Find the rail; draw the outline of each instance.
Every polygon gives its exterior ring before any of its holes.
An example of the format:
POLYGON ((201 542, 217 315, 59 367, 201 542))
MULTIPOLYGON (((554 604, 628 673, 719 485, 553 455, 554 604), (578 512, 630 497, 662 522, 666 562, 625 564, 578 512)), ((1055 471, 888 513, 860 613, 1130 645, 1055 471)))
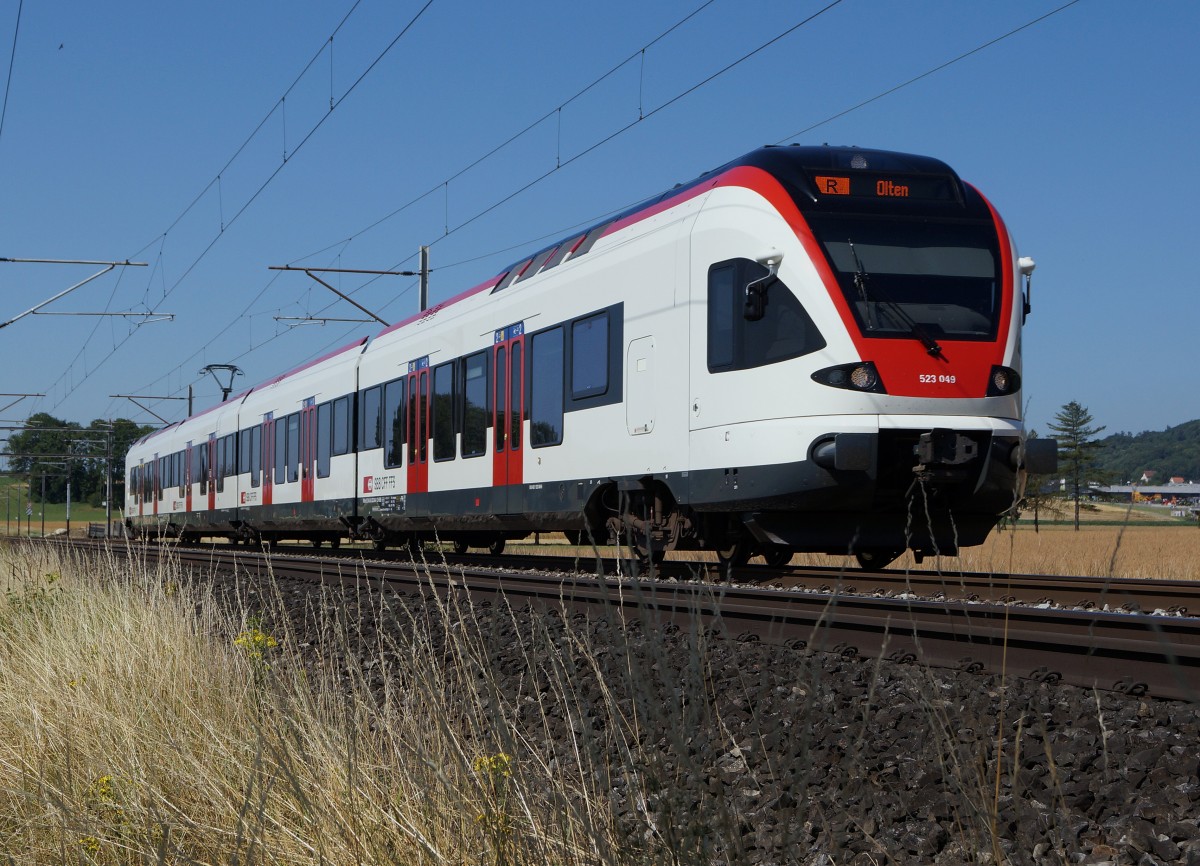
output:
POLYGON ((1092 688, 1177 700, 1200 701, 1200 618, 1135 612, 1058 609, 1019 605, 822 593, 738 585, 652 580, 469 567, 447 563, 441 556, 418 562, 387 562, 289 555, 217 546, 193 549, 140 544, 119 546, 149 560, 165 555, 213 574, 237 570, 259 576, 374 585, 407 592, 465 593, 474 599, 574 609, 695 629, 741 640, 763 640, 858 658, 869 657, 1092 688))

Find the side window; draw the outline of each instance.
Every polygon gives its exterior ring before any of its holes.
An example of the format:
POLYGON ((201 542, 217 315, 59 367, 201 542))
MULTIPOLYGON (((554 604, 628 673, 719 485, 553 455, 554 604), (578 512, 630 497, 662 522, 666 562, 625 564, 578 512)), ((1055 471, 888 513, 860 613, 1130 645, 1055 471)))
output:
MULTIPOLYGON (((533 448, 561 444, 563 436, 564 390, 564 363, 563 328, 556 327, 533 335, 531 351, 532 373, 530 419, 530 443, 533 448)), ((605 337, 604 350, 605 360, 607 356, 607 337, 605 337)))
POLYGON ((468 356, 463 363, 462 412, 463 425, 462 444, 462 453, 464 457, 480 456, 486 452, 487 432, 492 417, 488 411, 487 351, 468 356))
POLYGON ((364 451, 382 447, 382 386, 376 386, 361 392, 359 402, 360 408, 359 429, 360 433, 359 450, 364 451))
POLYGON ((245 474, 249 473, 250 469, 251 445, 250 444, 253 428, 247 428, 240 431, 238 435, 239 439, 238 448, 238 464, 237 475, 245 474))
POLYGON ((274 449, 274 484, 281 484, 286 483, 286 467, 287 421, 286 417, 276 418, 274 425, 275 436, 274 449))
POLYGON ((510 420, 509 443, 509 450, 515 450, 521 448, 521 441, 523 414, 525 410, 524 397, 522 390, 524 377, 521 372, 523 360, 523 342, 514 342, 511 347, 511 372, 509 377, 510 389, 509 416, 510 420))
POLYGON ((249 461, 250 483, 252 487, 258 487, 260 483, 261 455, 262 429, 261 425, 250 428, 249 449, 250 454, 249 461))
POLYGON ((715 265, 709 271, 708 300, 708 368, 710 372, 754 368, 798 357, 824 348, 826 343, 799 300, 786 284, 778 280, 768 286, 764 316, 757 321, 747 321, 744 315, 745 289, 747 285, 768 275, 767 267, 747 259, 737 259, 715 265))
POLYGON ((332 404, 326 403, 317 406, 317 478, 327 478, 330 474, 332 435, 331 423, 332 415, 332 404))
POLYGON ((417 405, 417 423, 414 428, 418 431, 417 460, 422 463, 427 461, 429 431, 428 426, 429 397, 428 390, 428 375, 418 376, 419 388, 419 399, 417 405))
POLYGON ((236 476, 238 463, 237 444, 238 437, 236 433, 232 433, 224 437, 225 447, 225 475, 228 477, 236 476))
POLYGON ((456 431, 454 421, 454 377, 455 363, 452 361, 433 368, 433 400, 431 416, 434 460, 448 460, 456 457, 456 431))
MULTIPOLYGON (((797 296, 780 280, 769 287, 764 318, 757 321, 747 321, 741 316, 743 355, 743 366, 748 368, 766 365, 802 356, 824 348, 826 343, 797 296)), ((768 274, 767 269, 756 262, 747 262, 746 282, 760 279, 768 274)))
POLYGON ((296 412, 288 415, 286 420, 287 434, 287 482, 294 482, 300 479, 300 451, 299 447, 300 437, 300 413, 296 412))
POLYGON ((209 458, 210 450, 209 443, 207 440, 196 446, 200 456, 199 465, 200 493, 205 496, 208 492, 209 476, 209 458))
POLYGON ((214 474, 217 492, 223 492, 225 488, 224 480, 230 473, 229 459, 231 452, 229 445, 231 437, 226 436, 216 440, 216 462, 214 474))
POLYGON ((709 372, 732 368, 734 361, 734 350, 733 289, 737 271, 733 264, 719 265, 710 269, 708 287, 708 316, 707 325, 708 344, 707 357, 709 372))
POLYGON ((494 450, 498 452, 505 447, 507 427, 505 423, 508 390, 507 381, 507 347, 502 345, 496 349, 495 360, 495 378, 494 382, 495 408, 494 450))
POLYGON ((402 378, 388 382, 384 388, 383 415, 385 422, 385 464, 388 468, 401 466, 403 459, 405 436, 405 402, 406 380, 402 378))
POLYGON ((332 455, 337 456, 344 455, 350 451, 350 395, 336 399, 332 405, 332 455))
POLYGON ((600 395, 607 391, 609 362, 608 313, 604 312, 576 321, 572 325, 572 399, 578 399, 600 395))

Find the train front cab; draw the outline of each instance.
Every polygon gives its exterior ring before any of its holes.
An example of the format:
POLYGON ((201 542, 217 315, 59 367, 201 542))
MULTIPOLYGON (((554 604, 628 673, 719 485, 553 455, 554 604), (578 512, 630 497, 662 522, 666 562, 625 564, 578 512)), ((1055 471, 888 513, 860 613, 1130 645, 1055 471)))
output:
POLYGON ((1003 224, 985 200, 936 160, 855 149, 798 149, 765 158, 769 171, 740 171, 727 190, 716 191, 695 225, 692 248, 691 501, 714 544, 735 558, 781 549, 857 554, 864 563, 886 562, 903 552, 955 554, 959 547, 980 544, 1001 516, 1016 505, 1026 453, 1021 420, 1019 330, 1027 306, 1018 302, 1015 255, 1003 224))

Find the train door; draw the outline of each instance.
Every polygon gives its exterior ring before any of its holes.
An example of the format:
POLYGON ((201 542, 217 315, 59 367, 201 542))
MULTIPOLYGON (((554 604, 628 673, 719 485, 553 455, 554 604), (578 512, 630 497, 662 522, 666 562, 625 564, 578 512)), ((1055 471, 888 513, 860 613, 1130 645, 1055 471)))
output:
POLYGON ((317 454, 317 414, 314 397, 304 399, 300 416, 300 458, 301 502, 314 502, 315 494, 316 462, 317 454))
POLYGON ((145 464, 139 461, 136 471, 137 482, 134 487, 134 491, 137 504, 138 516, 143 518, 144 514, 144 497, 145 475, 145 464))
POLYGON ((273 413, 266 413, 262 424, 261 445, 262 499, 263 505, 271 505, 273 500, 273 487, 275 456, 275 437, 273 413))
POLYGON ((522 322, 494 332, 493 367, 495 373, 493 384, 493 482, 496 507, 502 512, 511 512, 520 508, 520 499, 514 492, 514 485, 521 485, 523 478, 523 448, 522 423, 525 407, 524 356, 523 350, 525 337, 522 322))
POLYGON ((185 486, 185 512, 191 512, 192 508, 192 500, 193 494, 192 487, 194 471, 193 470, 193 445, 191 441, 187 441, 184 454, 185 458, 183 467, 185 486))
POLYGON ((407 420, 408 463, 406 473, 406 489, 408 494, 428 492, 428 480, 429 408, 429 378, 428 357, 410 363, 407 384, 408 405, 407 420))
POLYGON ((156 452, 150 465, 152 468, 152 477, 151 494, 153 505, 153 514, 157 515, 159 511, 160 493, 162 485, 161 469, 162 471, 161 460, 156 452))

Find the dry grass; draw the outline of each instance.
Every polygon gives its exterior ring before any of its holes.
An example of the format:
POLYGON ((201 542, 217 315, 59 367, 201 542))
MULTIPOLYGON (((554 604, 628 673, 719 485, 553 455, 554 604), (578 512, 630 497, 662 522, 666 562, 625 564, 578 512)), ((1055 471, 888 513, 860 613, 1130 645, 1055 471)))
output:
MULTIPOLYGON (((482 866, 739 862, 751 790, 723 791, 721 774, 761 750, 759 785, 794 799, 798 851, 809 844, 804 822, 825 822, 833 841, 855 835, 809 780, 824 749, 847 748, 846 796, 888 769, 874 753, 875 721, 903 684, 853 666, 844 674, 870 681, 865 696, 827 707, 824 670, 813 655, 784 670, 754 651, 693 633, 691 656, 668 658, 659 628, 645 629, 650 654, 636 653, 619 628, 596 633, 570 617, 521 618, 498 609, 483 617, 453 601, 391 609, 381 594, 332 592, 309 601, 319 635, 293 633, 281 590, 239 594, 235 610, 263 611, 263 618, 230 615, 200 584, 191 584, 171 566, 93 561, 23 544, 0 549, 0 866, 159 864, 444 864, 482 866), (794 749, 774 756, 766 735, 794 749), (616 813, 618 797, 637 807, 616 813)), ((966 718, 931 676, 920 693, 930 733, 903 741, 932 744, 960 852, 999 851, 999 765, 1012 748, 986 694, 966 718), (993 726, 994 756, 983 738, 993 726)), ((1194 530, 1052 531, 1021 529, 996 535, 979 553, 993 563, 1014 558, 1018 545, 1045 546, 1049 558, 1069 564, 1068 542, 1096 548, 1100 563, 1125 554, 1142 531, 1193 544, 1194 530)), ((899 780, 892 801, 908 797, 899 780)))
MULTIPOLYGON (((220 604, 171 570, 110 561, 96 565, 59 552, 17 544, 0 550, 0 862, 6 864, 244 863, 249 864, 609 862, 597 849, 607 844, 607 814, 574 783, 583 772, 550 771, 543 761, 510 759, 488 726, 487 699, 451 695, 445 672, 477 669, 476 647, 465 638, 450 658, 415 639, 401 647, 379 634, 374 669, 393 664, 384 690, 372 690, 337 638, 363 616, 331 606, 326 651, 316 655, 278 620, 275 634, 259 620, 230 620, 220 604)), ((249 604, 277 609, 279 598, 249 604)))

